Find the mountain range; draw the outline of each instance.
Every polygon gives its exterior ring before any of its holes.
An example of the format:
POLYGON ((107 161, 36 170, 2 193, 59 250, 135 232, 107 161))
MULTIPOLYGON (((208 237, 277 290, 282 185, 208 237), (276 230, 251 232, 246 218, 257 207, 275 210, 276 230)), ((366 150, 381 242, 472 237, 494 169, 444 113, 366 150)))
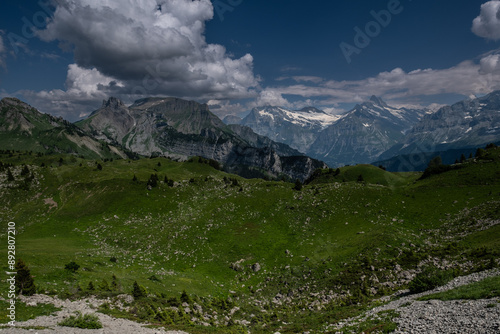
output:
POLYGON ((357 105, 338 120, 319 133, 314 142, 307 151, 309 155, 320 158, 330 165, 337 166, 352 164, 373 162, 384 152, 403 140, 406 132, 425 114, 425 110, 389 107, 382 99, 373 96, 370 101, 357 105))
POLYGON ((424 152, 428 152, 445 151, 455 149, 474 148, 482 146, 489 143, 500 141, 500 91, 495 91, 485 96, 478 98, 464 100, 449 106, 442 107, 434 113, 426 115, 411 129, 402 141, 380 156, 380 158, 389 158, 397 155, 406 154, 416 154, 424 152))
POLYGON ((281 107, 273 107, 269 106, 265 107, 254 108, 239 124, 250 127, 257 133, 261 135, 266 136, 275 141, 284 143, 301 152, 306 153, 311 145, 315 140, 318 133, 336 121, 340 117, 335 115, 331 115, 315 108, 310 107, 297 111, 288 110, 281 107))
MULTIPOLYGON (((276 141, 285 143, 307 155, 325 162, 331 167, 387 160, 397 156, 419 154, 422 161, 406 167, 410 170, 421 170, 436 152, 454 151, 444 154, 451 157, 460 152, 468 152, 489 143, 500 141, 500 90, 482 97, 462 101, 450 106, 443 107, 435 112, 425 109, 398 108, 390 106, 378 97, 372 96, 370 100, 357 105, 351 110, 342 115, 333 116, 314 108, 307 108, 300 111, 292 111, 279 107, 265 107, 252 109, 251 113, 239 122, 252 128, 256 133, 270 137, 276 141)), ((226 121, 238 119, 228 117, 226 121)))
POLYGON ((218 117, 211 113, 207 105, 175 98, 147 98, 139 100, 130 106, 115 98, 111 98, 102 104, 101 108, 93 112, 88 118, 76 123, 78 127, 98 139, 110 144, 116 145, 144 156, 164 156, 181 159, 186 159, 191 156, 199 156, 217 161, 223 164, 226 170, 247 176, 266 175, 275 178, 283 176, 294 179, 305 180, 315 169, 325 167, 324 163, 308 157, 282 143, 276 143, 265 137, 255 134, 250 128, 239 125, 226 126, 218 117))
POLYGON ((500 90, 479 98, 469 99, 444 107, 433 113, 426 109, 412 109, 391 107, 381 99, 375 96, 342 115, 333 115, 312 107, 294 111, 279 107, 262 107, 253 109, 245 118, 227 117, 224 121, 240 123, 227 125, 210 111, 208 105, 176 98, 148 98, 137 100, 130 107, 112 96, 86 119, 73 123, 45 114, 15 98, 5 98, 0 101, 0 148, 5 149, 24 150, 53 153, 68 153, 94 159, 160 156, 184 160, 194 155, 218 161, 228 171, 248 177, 267 177, 306 180, 316 169, 363 163, 373 163, 400 170, 401 161, 408 162, 405 170, 422 170, 435 155, 441 155, 450 160, 456 159, 460 153, 470 154, 476 148, 492 142, 500 142, 500 90))

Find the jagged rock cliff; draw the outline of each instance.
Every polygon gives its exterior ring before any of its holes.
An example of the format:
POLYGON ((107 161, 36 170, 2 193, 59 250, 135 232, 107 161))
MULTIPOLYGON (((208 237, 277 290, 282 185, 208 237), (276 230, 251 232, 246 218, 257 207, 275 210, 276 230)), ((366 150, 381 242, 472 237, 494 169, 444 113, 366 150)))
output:
POLYGON ((275 143, 267 138, 257 135, 250 129, 239 126, 227 126, 218 117, 211 113, 207 105, 175 98, 150 98, 138 100, 128 108, 119 100, 112 98, 103 102, 102 107, 91 114, 88 119, 81 121, 77 123, 81 128, 111 142, 115 142, 134 152, 147 156, 156 155, 185 158, 192 156, 200 156, 218 161, 224 164, 231 170, 239 165, 260 169, 267 172, 272 176, 277 177, 283 174, 293 178, 304 180, 316 169, 326 167, 324 163, 304 156, 283 144, 275 143), (293 159, 283 159, 288 155, 299 155, 293 159))

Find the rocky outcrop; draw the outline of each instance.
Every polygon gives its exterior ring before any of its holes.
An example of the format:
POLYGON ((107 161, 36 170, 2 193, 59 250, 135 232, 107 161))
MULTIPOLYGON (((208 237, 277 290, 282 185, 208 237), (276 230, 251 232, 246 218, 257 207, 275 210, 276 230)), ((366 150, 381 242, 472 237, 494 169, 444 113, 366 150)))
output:
POLYGON ((269 139, 256 134, 249 128, 237 125, 227 126, 215 115, 211 113, 207 105, 175 98, 152 98, 142 99, 127 107, 117 99, 112 98, 107 101, 87 119, 76 123, 81 127, 99 137, 113 143, 115 142, 136 153, 147 156, 165 156, 185 159, 191 156, 198 156, 216 160, 222 163, 231 171, 238 171, 238 167, 245 166, 264 171, 274 178, 283 175, 296 179, 304 180, 313 172, 312 168, 323 168, 325 164, 303 156, 297 151, 284 144, 276 143, 269 139), (293 159, 285 158, 285 156, 300 156, 293 159))

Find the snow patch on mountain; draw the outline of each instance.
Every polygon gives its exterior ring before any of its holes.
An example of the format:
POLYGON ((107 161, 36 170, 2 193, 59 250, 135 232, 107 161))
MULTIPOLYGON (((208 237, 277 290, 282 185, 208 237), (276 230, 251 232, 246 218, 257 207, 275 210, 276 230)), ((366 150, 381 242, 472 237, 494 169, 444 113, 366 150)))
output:
POLYGON ((333 115, 315 108, 306 108, 296 111, 289 110, 281 107, 261 107, 254 110, 261 117, 266 117, 271 118, 274 122, 275 117, 281 121, 285 121, 305 128, 317 128, 324 129, 326 128, 341 118, 341 115, 333 115))

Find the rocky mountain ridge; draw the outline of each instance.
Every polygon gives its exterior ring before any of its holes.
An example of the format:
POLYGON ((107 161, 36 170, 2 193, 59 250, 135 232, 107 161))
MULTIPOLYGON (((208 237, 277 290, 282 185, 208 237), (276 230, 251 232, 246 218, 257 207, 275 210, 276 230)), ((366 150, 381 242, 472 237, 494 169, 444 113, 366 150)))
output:
POLYGON ((421 153, 480 147, 492 142, 496 142, 500 141, 500 91, 495 91, 485 96, 478 98, 464 100, 449 106, 442 107, 434 113, 426 115, 408 132, 403 141, 382 154, 380 158, 385 159, 404 154, 421 154, 421 153))
POLYGON ((147 156, 165 156, 184 159, 190 156, 200 156, 221 162, 231 171, 240 171, 242 167, 259 169, 268 173, 273 177, 284 175, 294 179, 304 180, 318 168, 327 167, 324 163, 307 157, 283 144, 275 143, 267 138, 255 134, 251 129, 239 125, 227 126, 215 115, 211 113, 207 105, 175 98, 148 98, 139 100, 129 107, 125 106, 122 102, 111 97, 108 101, 104 101, 102 107, 94 112, 86 119, 76 123, 79 127, 101 139, 118 144, 136 153, 147 156))
POLYGON ((0 146, 4 149, 20 150, 21 149, 35 152, 46 153, 65 153, 74 154, 91 158, 114 158, 118 157, 125 158, 131 153, 125 151, 118 146, 110 143, 104 143, 89 135, 71 123, 60 118, 57 118, 47 114, 43 114, 31 106, 15 98, 5 98, 0 101, 0 146))
POLYGON ((284 143, 301 152, 306 153, 309 147, 315 140, 316 134, 336 121, 340 116, 336 115, 332 115, 318 109, 311 107, 296 111, 289 110, 285 108, 279 107, 266 106, 253 109, 240 123, 251 128, 258 134, 268 137, 274 141, 284 143))
POLYGON ((425 110, 389 107, 382 99, 372 96, 370 100, 356 106, 337 121, 321 132, 306 153, 327 162, 331 166, 339 166, 348 164, 369 163, 375 160, 381 154, 403 140, 406 132, 425 114, 425 110))
MULTIPOLYGON (((436 152, 469 151, 487 144, 500 142, 500 90, 479 98, 468 99, 449 106, 445 106, 434 112, 424 109, 397 108, 390 106, 378 97, 372 96, 369 101, 356 105, 352 110, 340 116, 329 124, 319 122, 292 122, 288 110, 278 107, 255 108, 241 123, 252 128, 255 132, 269 137, 278 142, 286 143, 311 157, 324 161, 331 167, 380 161, 388 161, 399 156, 412 157, 416 155, 421 156, 420 163, 406 166, 404 170, 420 170, 426 166, 428 158, 434 156, 436 152)), ((311 112, 315 115, 321 114, 319 110, 312 108, 304 108, 303 113, 311 112)))

